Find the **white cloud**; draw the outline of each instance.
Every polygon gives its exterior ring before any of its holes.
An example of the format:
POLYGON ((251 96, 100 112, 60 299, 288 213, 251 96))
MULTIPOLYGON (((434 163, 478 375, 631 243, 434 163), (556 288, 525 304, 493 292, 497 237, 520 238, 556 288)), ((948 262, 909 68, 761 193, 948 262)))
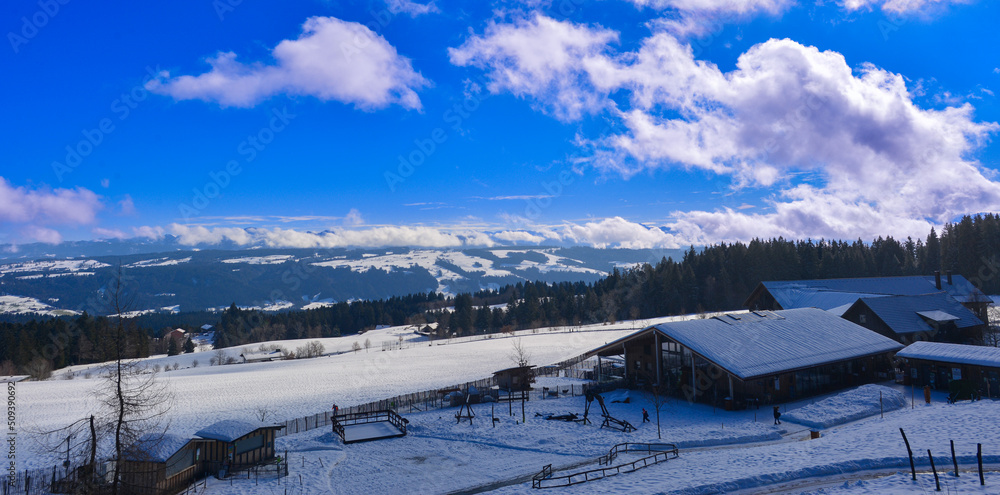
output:
POLYGON ((665 16, 650 23, 653 27, 664 30, 678 36, 704 36, 714 31, 720 30, 726 24, 738 21, 744 21, 760 15, 779 16, 796 4, 796 0, 629 0, 639 8, 650 8, 662 12, 665 16))
POLYGON ((486 234, 473 230, 448 231, 432 227, 384 226, 361 229, 337 229, 320 233, 304 232, 291 229, 283 229, 216 227, 210 228, 177 224, 171 224, 168 229, 174 235, 179 237, 178 242, 183 245, 218 244, 224 242, 232 242, 242 246, 258 244, 271 247, 322 248, 353 247, 381 247, 408 246, 431 247, 491 246, 496 243, 486 234))
POLYGON ((128 234, 123 231, 116 229, 111 229, 98 227, 94 227, 91 231, 93 235, 103 239, 117 239, 121 240, 130 237, 128 234))
POLYGON ((29 225, 21 228, 21 233, 24 238, 37 242, 52 244, 59 244, 62 240, 62 235, 56 230, 36 225, 29 225))
POLYGON ((363 225, 365 223, 363 218, 360 212, 356 209, 352 208, 344 218, 343 220, 343 224, 348 227, 355 227, 363 225))
POLYGON ((132 197, 127 193, 124 198, 118 202, 119 209, 121 215, 131 216, 136 214, 136 209, 132 197))
POLYGON ((898 14, 915 13, 928 13, 952 4, 968 4, 972 0, 840 0, 840 5, 849 11, 864 10, 870 10, 873 8, 879 8, 885 12, 898 14))
POLYGON ((421 15, 440 12, 436 5, 432 1, 425 4, 419 3, 409 0, 386 0, 386 4, 389 11, 394 14, 403 13, 415 18, 421 15))
POLYGON ((606 45, 617 40, 617 33, 598 27, 592 28, 565 22, 559 22, 541 15, 536 15, 531 19, 519 20, 512 24, 490 24, 483 35, 472 37, 458 48, 448 48, 450 59, 454 65, 476 67, 486 70, 490 79, 488 88, 493 94, 507 91, 520 97, 531 98, 546 110, 563 120, 574 120, 584 114, 598 111, 607 105, 603 98, 593 90, 585 68, 591 63, 604 63, 606 45))
POLYGON ((663 247, 664 248, 675 248, 680 247, 675 236, 667 233, 656 227, 648 227, 641 224, 628 221, 620 217, 614 217, 597 221, 587 222, 583 224, 568 223, 561 228, 562 239, 601 248, 616 247, 635 249, 663 247))
MULTIPOLYGON (((976 121, 969 103, 937 110, 917 107, 902 76, 865 63, 855 72, 841 54, 775 38, 755 46, 739 57, 734 71, 725 73, 713 64, 695 59, 691 46, 662 31, 644 40, 636 52, 615 53, 611 46, 616 34, 560 21, 537 17, 533 21, 490 26, 484 35, 471 38, 460 49, 467 57, 452 60, 459 63, 475 60, 486 72, 494 88, 522 96, 561 119, 582 119, 584 109, 608 108, 606 115, 619 121, 627 130, 580 141, 593 151, 592 166, 628 177, 643 171, 680 167, 707 171, 739 187, 762 187, 776 190, 769 211, 750 215, 727 209, 713 212, 673 212, 677 224, 666 224, 688 244, 766 236, 848 238, 891 231, 895 235, 924 235, 930 225, 939 225, 964 213, 1000 209, 1000 185, 987 177, 972 156, 1000 125, 976 121), (548 62, 543 52, 526 53, 509 49, 510 39, 533 44, 561 33, 588 33, 586 47, 573 57, 560 47, 548 62), (571 87, 518 81, 552 81, 568 74, 587 83, 571 87), (789 178, 803 171, 819 178, 817 185, 796 184, 789 178)), ((569 228, 569 237, 601 245, 600 231, 616 239, 616 230, 634 230, 644 244, 670 244, 660 233, 639 230, 618 218, 569 228)))
POLYGON ((421 103, 415 91, 430 83, 412 68, 410 60, 402 56, 383 38, 361 24, 328 17, 311 17, 303 25, 303 32, 297 39, 281 41, 272 51, 274 63, 255 62, 247 64, 238 61, 234 52, 221 52, 208 60, 212 70, 196 76, 185 75, 174 77, 165 72, 145 86, 151 91, 170 96, 177 100, 198 99, 217 102, 223 106, 251 107, 276 94, 309 95, 325 101, 333 100, 354 105, 367 111, 396 104, 408 109, 421 109, 421 103))
POLYGON ((0 222, 19 223, 33 223, 64 225, 89 224, 94 222, 98 211, 103 208, 100 197, 88 189, 80 187, 73 189, 60 189, 50 190, 46 188, 30 189, 26 187, 14 187, 4 178, 0 176, 0 222))
POLYGON ((90 225, 96 222, 97 213, 103 208, 101 197, 86 188, 62 189, 15 187, 4 178, 0 176, 0 228, 13 228, 20 231, 21 236, 24 240, 51 243, 61 242, 61 235, 51 226, 71 226, 90 225))
POLYGON ((165 231, 162 227, 156 226, 141 226, 132 228, 134 237, 141 237, 156 240, 163 238, 165 231))
POLYGON ((547 239, 542 236, 536 235, 526 231, 503 231, 493 234, 493 237, 498 240, 515 243, 524 243, 539 244, 545 241, 547 239))

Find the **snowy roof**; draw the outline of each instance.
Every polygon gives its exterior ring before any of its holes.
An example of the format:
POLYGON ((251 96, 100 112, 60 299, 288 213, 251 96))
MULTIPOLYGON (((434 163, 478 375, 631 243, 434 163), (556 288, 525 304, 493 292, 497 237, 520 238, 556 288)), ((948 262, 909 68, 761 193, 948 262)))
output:
POLYGON ((710 319, 667 322, 632 334, 600 348, 608 350, 620 345, 622 341, 653 330, 679 343, 743 380, 898 350, 902 348, 901 344, 823 310, 812 308, 802 308, 772 312, 764 311, 718 316, 710 319))
POLYGON ((195 433, 195 435, 203 438, 228 442, 232 442, 259 429, 267 428, 279 429, 283 427, 261 422, 252 422, 236 420, 224 420, 213 424, 195 433))
MULTIPOLYGON (((961 275, 952 275, 952 284, 947 283, 947 275, 942 275, 941 289, 936 288, 935 276, 874 277, 869 278, 831 279, 784 281, 767 281, 761 283, 783 309, 790 309, 804 307, 814 307, 827 310, 852 303, 860 298, 893 295, 919 295, 942 291, 947 293, 962 303, 979 300, 988 300, 982 292, 961 275)), ((749 304, 759 290, 759 286, 745 303, 749 304)))
POLYGON ((934 321, 940 323, 944 322, 957 321, 961 319, 958 317, 943 311, 935 310, 933 311, 918 311, 917 314, 929 320, 934 321))
POLYGON ((30 378, 30 375, 14 375, 12 376, 0 376, 0 383, 14 383, 26 380, 30 378))
POLYGON ((902 334, 918 332, 930 332, 934 330, 926 320, 930 320, 939 323, 953 321, 958 328, 968 328, 984 324, 977 316, 944 291, 925 295, 865 298, 856 303, 866 306, 897 334, 902 334))
POLYGON ((282 354, 280 350, 274 350, 266 352, 246 352, 239 354, 247 361, 264 361, 282 357, 282 354))
POLYGON ((897 353, 896 356, 912 359, 919 359, 952 363, 966 364, 1000 368, 1000 348, 992 347, 920 341, 913 343, 897 353))
POLYGON ((126 455, 128 460, 139 461, 144 461, 165 462, 173 455, 179 451, 193 439, 169 434, 146 434, 139 438, 127 451, 126 455))

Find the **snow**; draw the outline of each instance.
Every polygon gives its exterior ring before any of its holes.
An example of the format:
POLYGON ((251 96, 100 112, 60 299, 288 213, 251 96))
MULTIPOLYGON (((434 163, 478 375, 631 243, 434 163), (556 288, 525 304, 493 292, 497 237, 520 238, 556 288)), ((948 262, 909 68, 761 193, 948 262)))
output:
POLYGON ((817 429, 823 429, 868 417, 880 414, 881 411, 890 411, 901 408, 907 405, 906 398, 902 392, 880 385, 868 384, 833 396, 815 403, 795 409, 782 416, 782 420, 786 420, 817 429))
POLYGON ((995 347, 942 343, 921 341, 913 343, 897 353, 897 357, 917 359, 993 367, 1000 367, 1000 348, 995 347))
POLYGON ((221 260, 222 263, 229 263, 227 264, 240 263, 264 265, 281 264, 294 259, 294 255, 269 255, 271 256, 253 257, 243 257, 221 260))
POLYGON ((81 271, 92 270, 111 266, 108 264, 99 262, 95 260, 85 259, 78 260, 46 260, 0 265, 0 273, 37 272, 55 272, 59 271, 66 272, 76 272, 81 271))
POLYGON ((710 318, 679 322, 669 322, 658 325, 657 330, 742 379, 776 374, 781 372, 898 350, 904 347, 897 342, 820 309, 803 308, 770 312, 731 314, 710 318))
POLYGON ((212 424, 196 432, 195 435, 203 438, 217 440, 225 442, 232 442, 257 430, 263 428, 273 427, 275 425, 257 421, 224 420, 212 424))
POLYGON ((168 460, 170 456, 176 453, 190 441, 190 438, 167 434, 148 434, 141 437, 132 447, 136 450, 129 449, 137 455, 129 457, 136 460, 146 460, 163 462, 168 460))
POLYGON ((318 301, 314 302, 311 302, 305 305, 300 309, 304 310, 317 309, 332 306, 336 304, 336 303, 332 301, 318 301))
POLYGON ((397 435, 403 433, 389 422, 375 422, 362 424, 345 426, 344 433, 345 442, 354 442, 380 438, 397 435))
POLYGON ((34 313, 56 316, 75 315, 79 314, 78 312, 66 309, 58 309, 46 304, 35 298, 23 296, 11 295, 0 295, 0 313, 11 313, 15 314, 34 313))
POLYGON ((166 257, 140 261, 125 265, 125 268, 142 268, 157 267, 172 266, 191 261, 192 257, 188 257, 179 259, 171 259, 166 257))
MULTIPOLYGON (((899 428, 905 429, 920 469, 928 469, 927 448, 932 450, 939 468, 950 465, 949 440, 954 439, 962 470, 974 466, 976 443, 983 443, 986 465, 999 463, 1000 428, 984 427, 1000 415, 1000 401, 945 403, 945 393, 933 392, 932 403, 912 405, 825 429, 821 438, 808 441, 809 429, 792 421, 773 426, 769 408, 729 411, 672 399, 659 411, 662 440, 657 437, 657 413, 648 396, 635 390, 603 393, 611 415, 637 425, 638 431, 627 434, 600 428, 599 406, 592 404, 590 425, 545 420, 536 414, 582 414, 587 402, 580 396, 540 399, 538 389, 525 405, 525 423, 518 403, 510 416, 506 404, 476 404, 474 423, 455 421, 455 408, 419 412, 403 407, 398 412, 410 421, 406 437, 345 445, 326 427, 277 438, 277 452, 290 458, 291 477, 280 480, 208 480, 207 494, 287 493, 397 493, 403 490, 442 493, 481 487, 497 494, 530 492, 528 478, 549 463, 556 469, 591 470, 612 445, 623 442, 673 442, 681 448, 680 458, 636 472, 551 492, 581 494, 759 492, 776 484, 803 482, 808 489, 839 489, 846 482, 849 490, 823 493, 853 493, 854 476, 868 476, 857 493, 905 493, 903 487, 918 489, 927 485, 907 485, 907 479, 887 478, 884 492, 867 473, 874 469, 884 476, 909 467, 899 428), (641 423, 641 408, 648 409, 653 423, 641 423), (491 412, 501 420, 494 429, 491 412), (629 398, 629 404, 612 402, 629 398)), ((149 365, 178 363, 181 369, 162 373, 161 380, 173 391, 174 401, 169 413, 170 433, 185 438, 218 421, 254 422, 257 407, 266 407, 276 422, 328 411, 333 402, 343 407, 411 392, 436 389, 492 375, 495 370, 510 367, 511 337, 499 336, 427 341, 409 325, 320 340, 330 355, 313 359, 208 367, 213 352, 146 358, 149 365), (351 352, 351 344, 371 339, 372 349, 351 352), (382 342, 397 342, 404 341, 398 350, 380 351, 382 342), (204 365, 192 368, 195 358, 204 365)), ((34 444, 32 432, 50 430, 85 417, 98 409, 92 392, 101 381, 80 378, 95 367, 79 367, 57 371, 57 378, 72 374, 78 378, 17 383, 19 427, 18 469, 48 468, 59 462, 58 453, 34 444)), ((535 364, 559 363, 661 320, 516 332, 535 364)), ((863 402, 861 388, 784 405, 787 418, 825 400, 836 409, 863 402)), ((541 378, 536 385, 579 393, 581 380, 541 378)), ((292 350, 310 340, 271 342, 292 350)), ((986 488, 995 492, 1000 479, 992 475, 986 488)), ((824 420, 822 405, 808 418, 824 420)), ((219 351, 236 357, 244 348, 233 348, 219 351)), ((897 396, 911 390, 889 384, 897 396)))

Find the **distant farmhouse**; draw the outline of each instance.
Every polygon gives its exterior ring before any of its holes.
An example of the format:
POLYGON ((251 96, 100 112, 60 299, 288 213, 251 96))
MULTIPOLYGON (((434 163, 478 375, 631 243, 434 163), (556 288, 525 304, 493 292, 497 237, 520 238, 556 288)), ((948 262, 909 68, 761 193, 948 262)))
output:
MULTIPOLYGON (((897 357, 903 359, 905 364, 905 383, 920 386, 930 386, 937 389, 948 389, 954 381, 967 384, 966 390, 978 390, 981 395, 990 398, 1000 397, 1000 348, 995 347, 966 345, 932 342, 917 342, 896 353, 897 357)), ((959 395, 964 387, 956 387, 955 398, 964 398, 959 395)))
POLYGON ((971 311, 946 293, 938 292, 929 294, 914 296, 896 296, 865 298, 859 299, 843 314, 843 318, 870 329, 905 344, 921 341, 936 341, 973 344, 980 343, 986 324, 971 311))
POLYGON ((602 357, 623 356, 626 364, 625 378, 632 386, 643 387, 654 386, 669 394, 731 407, 741 407, 751 403, 782 402, 887 378, 892 369, 891 354, 904 347, 897 342, 824 310, 812 308, 727 314, 707 319, 663 323, 643 329, 591 351, 586 355, 598 357, 599 365, 602 357))
POLYGON ((944 281, 939 271, 932 276, 918 276, 761 282, 743 304, 751 310, 775 310, 810 307, 827 310, 903 343, 908 343, 918 340, 930 340, 963 343, 979 342, 988 317, 987 309, 992 301, 964 277, 948 272, 944 281))

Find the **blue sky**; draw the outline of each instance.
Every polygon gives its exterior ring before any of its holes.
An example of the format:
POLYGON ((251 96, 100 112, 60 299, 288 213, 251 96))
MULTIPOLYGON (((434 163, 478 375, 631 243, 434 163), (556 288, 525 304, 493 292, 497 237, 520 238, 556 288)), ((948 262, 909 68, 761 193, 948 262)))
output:
POLYGON ((1000 208, 998 129, 1000 78, 1000 6, 981 0, 854 0, 815 2, 784 0, 526 0, 522 2, 380 1, 255 3, 224 0, 141 5, 141 10, 65 0, 5 3, 1 9, 7 44, 0 49, 3 163, 0 167, 0 244, 176 235, 189 244, 221 241, 302 247, 581 244, 603 247, 672 247, 775 236, 871 240, 875 235, 918 236, 964 214, 1000 208))

